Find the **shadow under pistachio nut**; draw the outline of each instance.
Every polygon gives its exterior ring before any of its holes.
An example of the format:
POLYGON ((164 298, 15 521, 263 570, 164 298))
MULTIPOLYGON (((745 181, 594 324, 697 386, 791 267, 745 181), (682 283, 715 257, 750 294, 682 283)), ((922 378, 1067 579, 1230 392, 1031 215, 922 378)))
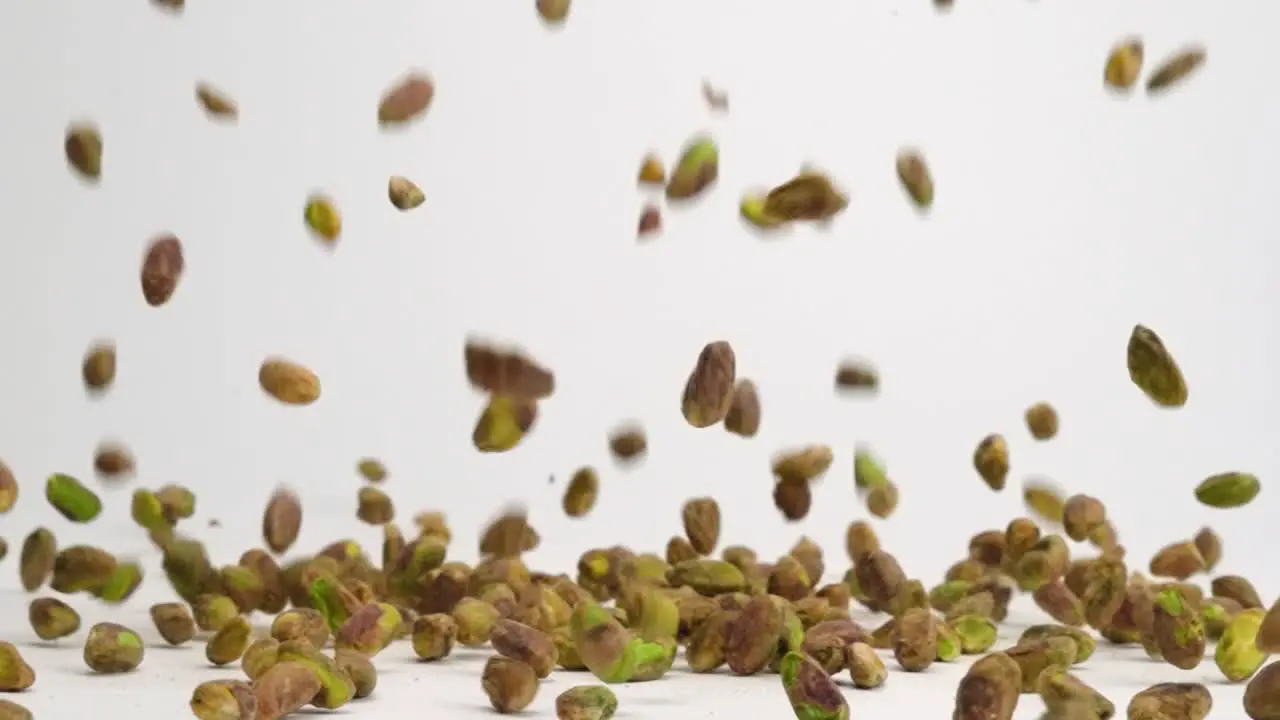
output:
POLYGON ((1045 704, 1048 716, 1052 718, 1078 718, 1082 720, 1108 720, 1114 716, 1116 708, 1109 699, 1061 667, 1051 667, 1042 673, 1038 681, 1037 691, 1045 704), (1071 713, 1078 708, 1077 714, 1071 713))
POLYGON ((87 523, 93 521, 102 511, 102 502, 95 492, 86 487, 75 478, 64 474, 52 474, 46 481, 46 498, 58 513, 68 520, 75 523, 87 523))
POLYGON ((849 716, 849 706, 838 686, 819 664, 799 652, 788 652, 780 661, 779 672, 787 697, 798 720, 847 720, 849 716))
POLYGON ((299 710, 312 701, 322 690, 322 685, 319 675, 310 667, 300 663, 287 661, 278 663, 270 668, 254 682, 253 687, 258 706, 258 720, 276 720, 299 710))
POLYGON ((1253 608, 1239 613, 1227 626, 1217 644, 1214 655, 1215 663, 1226 679, 1232 682, 1241 682, 1252 676, 1263 665, 1268 655, 1257 647, 1256 640, 1265 612, 1259 608, 1253 608))
POLYGON ((325 709, 335 709, 346 704, 354 697, 355 689, 353 681, 337 664, 335 660, 303 641, 294 640, 282 643, 278 650, 278 662, 276 666, 287 663, 298 663, 312 670, 321 683, 321 689, 309 701, 312 705, 325 709))
POLYGON ((700 195, 710 187, 718 178, 718 147, 710 137, 701 136, 691 139, 682 150, 680 156, 671 173, 665 189, 665 194, 668 200, 690 200, 700 195))
MULTIPOLYGON (((1207 717, 1213 705, 1212 697, 1206 686, 1196 683, 1159 683, 1137 693, 1133 697, 1127 707, 1127 716, 1129 720, 1202 720, 1207 717)), ((1249 712, 1248 691, 1245 692, 1245 708, 1250 717, 1259 720, 1263 717, 1269 718, 1274 716, 1258 716, 1249 712)))
POLYGON ((1188 396, 1187 385, 1178 365, 1158 335, 1152 330, 1140 324, 1134 327, 1128 341, 1126 353, 1127 366, 1131 381, 1155 404, 1164 408, 1180 408, 1186 404, 1188 396))
POLYGON ((1177 588, 1168 588, 1157 593, 1154 599, 1154 617, 1153 634, 1164 659, 1176 667, 1186 670, 1194 669, 1203 659, 1206 641, 1203 622, 1197 608, 1191 605, 1177 588))
POLYGON ((1042 639, 1023 641, 1003 653, 1019 666, 1021 673, 1021 692, 1032 693, 1037 691, 1037 683, 1041 674, 1047 669, 1053 667, 1066 668, 1075 663, 1078 650, 1075 641, 1067 637, 1052 636, 1042 639))
POLYGON ((726 341, 713 341, 703 347, 687 380, 681 396, 682 414, 688 424, 696 428, 708 428, 721 422, 727 415, 731 406, 736 379, 736 357, 732 346, 726 341))
POLYGON ((214 680, 201 683, 194 690, 188 704, 194 716, 200 720, 255 720, 258 716, 258 701, 254 690, 248 683, 232 680, 214 680))
POLYGON ((309 608, 296 608, 281 613, 273 620, 270 630, 271 636, 283 643, 292 640, 304 640, 314 648, 323 648, 331 635, 325 618, 319 611, 309 608))
POLYGON ((501 714, 517 713, 528 707, 536 696, 539 684, 538 679, 532 668, 521 662, 498 655, 490 657, 484 667, 482 674, 482 687, 493 708, 501 714))
POLYGON ((340 670, 350 678, 354 686, 354 699, 364 699, 373 693, 377 683, 377 674, 376 669, 369 657, 357 651, 343 648, 335 650, 334 660, 340 670))
POLYGON ((584 685, 571 688, 563 692, 556 698, 555 707, 557 720, 609 720, 617 710, 618 704, 616 696, 612 690, 602 685, 584 685))
POLYGON ((236 662, 241 659, 251 640, 252 628, 248 620, 242 616, 238 615, 222 625, 206 643, 205 653, 208 661, 215 666, 221 666, 236 662))
POLYGON ((953 720, 1010 720, 1017 705, 1023 682, 1019 665, 1004 653, 997 652, 986 655, 974 662, 959 683, 956 692, 953 720))
POLYGON ((34 670, 30 667, 15 646, 8 642, 0 641, 0 692, 18 692, 28 689, 34 684, 36 677, 34 670))
POLYGON ((90 629, 84 646, 83 657, 85 664, 93 671, 100 674, 117 674, 133 671, 142 662, 144 651, 142 641, 138 635, 124 626, 113 623, 98 623, 90 629))

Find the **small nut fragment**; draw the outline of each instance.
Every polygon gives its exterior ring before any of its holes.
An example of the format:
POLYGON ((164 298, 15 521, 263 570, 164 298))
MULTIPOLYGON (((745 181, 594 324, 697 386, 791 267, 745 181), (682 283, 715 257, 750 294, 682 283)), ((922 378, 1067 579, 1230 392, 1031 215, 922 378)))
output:
POLYGON ((1260 493, 1260 483, 1256 475, 1240 472, 1227 472, 1210 476, 1200 483, 1195 490, 1196 499, 1206 506, 1224 509, 1241 507, 1251 502, 1260 493))
POLYGON ((722 421, 731 409, 736 379, 736 358, 732 347, 727 341, 715 341, 704 346, 686 383, 681 400, 682 413, 688 423, 695 428, 710 427, 722 421))
POLYGON ((425 200, 425 195, 419 186, 409 179, 402 176, 391 176, 388 182, 388 197, 392 205, 399 210, 408 211, 419 207, 425 200))
POLYGON ((1042 441, 1049 440, 1056 436, 1059 428, 1059 421, 1056 409, 1048 403, 1042 402, 1033 405, 1025 411, 1025 421, 1029 431, 1034 439, 1042 441))
POLYGON ((1144 46, 1141 38, 1131 37, 1122 40, 1113 47, 1108 56, 1105 63, 1103 80, 1105 85, 1113 90, 1127 92, 1134 86, 1141 72, 1144 59, 1144 46))
POLYGON ((754 437, 759 430, 761 419, 761 406, 755 383, 748 379, 740 379, 735 386, 732 397, 729 410, 724 419, 724 426, 727 431, 747 438, 754 437))
POLYGON ((301 406, 313 404, 321 395, 320 380, 315 373, 301 365, 286 359, 277 357, 269 357, 261 364, 258 377, 261 388, 269 395, 284 404, 301 406))
POLYGON ((618 703, 616 696, 608 687, 601 685, 571 687, 556 698, 555 707, 557 720, 609 720, 616 711, 618 703))
POLYGON ((931 207, 934 199, 934 186, 930 171, 923 157, 918 150, 911 149, 905 149, 899 152, 896 161, 896 168, 899 179, 911 200, 918 209, 926 211, 931 207))
POLYGON ((1131 381, 1155 404, 1164 408, 1180 408, 1186 404, 1188 396, 1187 385, 1179 367, 1159 336, 1152 330, 1142 325, 1134 325, 1127 347, 1127 365, 1131 381))
POLYGON ((719 540, 721 521, 719 504, 712 497, 702 497, 688 500, 682 509, 682 519, 685 533, 695 551, 701 555, 708 555, 713 552, 719 540))
POLYGON ((1009 470, 1009 455, 1007 443, 1002 435, 992 434, 983 438, 975 450, 973 458, 974 466, 982 480, 993 490, 998 491, 1003 490, 1009 470))
POLYGON ((1178 84, 1202 65, 1206 58, 1206 52, 1202 47, 1192 46, 1179 51, 1167 58, 1153 70, 1147 81, 1146 88, 1148 94, 1157 94, 1168 90, 1178 84))
POLYGON ((728 108, 728 96, 724 91, 716 89, 709 81, 704 80, 701 85, 702 95, 709 108, 714 111, 721 112, 727 112, 728 108))
POLYGON ((143 659, 144 651, 142 641, 137 634, 125 627, 114 623, 100 623, 93 626, 90 630, 85 643, 83 655, 84 662, 93 671, 100 674, 116 674, 129 672, 137 668, 143 659))
POLYGON ((638 175, 638 182, 642 185, 664 185, 666 177, 665 169, 661 160, 656 154, 650 153, 643 158, 638 175))
POLYGON ((95 519, 102 511, 102 502, 98 495, 70 475, 52 474, 46 482, 46 498, 58 513, 68 520, 75 523, 88 523, 95 519))
POLYGON ((78 122, 68 126, 64 143, 64 151, 69 164, 83 180, 95 182, 101 178, 104 146, 103 139, 97 127, 89 122, 78 122))
POLYGON ((99 341, 91 345, 85 355, 82 365, 82 376, 85 387, 91 393, 100 393, 109 388, 115 379, 117 362, 117 354, 115 344, 109 341, 99 341))
POLYGON ((55 598, 39 598, 32 601, 29 606, 29 621, 37 636, 42 640, 48 641, 62 638, 74 634, 80 628, 81 620, 79 615, 73 608, 62 601, 55 598))
POLYGON ((196 97, 199 103, 210 116, 216 119, 235 121, 238 117, 238 108, 235 102, 225 93, 204 82, 196 84, 196 97))
POLYGON ((536 695, 538 688, 538 679, 533 669, 525 663, 499 655, 488 658, 482 674, 482 687, 495 711, 504 714, 517 713, 529 706, 536 695))
POLYGON ((258 716, 258 703, 253 687, 246 682, 230 680, 214 680, 203 682, 195 688, 189 702, 190 709, 198 720, 255 720, 258 716))
POLYGON ((264 512, 263 529, 264 540, 273 553, 282 554, 290 548, 298 537, 302 520, 302 512, 299 498, 288 488, 279 488, 273 494, 264 512))
MULTIPOLYGON (((1212 697, 1207 688, 1199 683, 1159 683, 1137 693, 1131 700, 1127 708, 1127 717, 1131 720, 1203 720, 1209 713, 1213 704, 1212 697)), ((1245 699, 1246 713, 1256 720, 1274 717, 1270 715, 1255 715, 1249 711, 1249 694, 1246 688, 1245 699)))
POLYGON ((315 237, 329 245, 336 243, 342 233, 342 221, 341 214, 332 199, 325 195, 318 193, 314 193, 308 197, 304 207, 304 221, 315 237))
POLYGON ((434 84, 425 72, 414 70, 407 73, 385 92, 380 101, 377 113, 379 125, 385 128, 400 126, 412 122, 421 116, 428 110, 434 95, 434 84))
POLYGON ((0 641, 0 692, 20 692, 29 688, 34 684, 36 677, 34 670, 28 665, 15 646, 8 642, 0 641))
POLYGON ((647 204, 642 209, 637 224, 637 236, 642 239, 650 237, 661 232, 663 224, 661 211, 659 207, 653 204, 647 204))

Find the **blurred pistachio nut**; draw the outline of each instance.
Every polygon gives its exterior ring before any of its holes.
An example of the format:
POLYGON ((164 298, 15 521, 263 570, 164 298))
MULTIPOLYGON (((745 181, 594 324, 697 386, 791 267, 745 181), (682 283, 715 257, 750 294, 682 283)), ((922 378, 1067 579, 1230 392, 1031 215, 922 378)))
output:
POLYGON ((706 137, 696 137, 685 146, 667 184, 665 192, 668 200, 688 200, 697 197, 713 184, 718 177, 718 148, 714 141, 706 137))

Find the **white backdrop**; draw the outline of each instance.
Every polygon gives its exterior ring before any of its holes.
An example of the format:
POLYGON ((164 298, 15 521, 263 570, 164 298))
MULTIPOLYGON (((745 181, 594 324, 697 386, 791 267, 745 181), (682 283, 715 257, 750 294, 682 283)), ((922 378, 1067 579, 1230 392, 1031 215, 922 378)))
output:
MULTIPOLYGON (((381 533, 354 520, 358 457, 382 458, 402 522, 424 508, 447 512, 460 559, 473 560, 477 531, 506 501, 526 502, 543 539, 530 564, 567 571, 584 548, 618 543, 661 551, 688 496, 715 495, 723 506, 723 540, 780 554, 805 533, 828 548, 828 564, 842 573, 844 527, 865 513, 852 492, 853 445, 874 446, 902 491, 897 515, 874 526, 909 574, 931 581, 963 553, 968 536, 1022 514, 1021 480, 1039 474, 1103 499, 1137 568, 1159 547, 1211 524, 1225 540, 1221 571, 1248 574, 1268 601, 1280 588, 1269 548, 1276 534, 1269 480, 1280 466, 1280 354, 1272 277, 1280 222, 1271 193, 1279 116, 1271 33, 1278 10, 1255 0, 1224 6, 1186 0, 961 2, 944 16, 926 2, 577 2, 563 30, 547 30, 527 2, 191 2, 180 18, 136 1, 0 5, 1 158, 0 331, 0 454, 23 486, 17 507, 0 521, 12 549, 0 585, 16 588, 16 546, 33 526, 152 561, 149 543, 127 516, 131 487, 183 483, 198 493, 197 516, 185 526, 226 563, 260 539, 261 508, 278 483, 293 485, 305 502, 301 552, 346 535, 374 546, 381 533), (469 436, 484 400, 466 384, 461 346, 471 332, 520 344, 556 372, 558 388, 524 444, 503 456, 476 453, 469 436), (732 341, 741 373, 758 383, 765 418, 756 439, 691 428, 679 416, 680 389, 703 343, 732 341), (720 142, 720 181, 701 202, 665 212, 665 232, 647 244, 636 243, 639 160, 654 150, 671 166, 683 142, 702 131, 720 142), (827 231, 805 226, 763 241, 736 218, 741 192, 786 181, 806 162, 822 167, 850 194, 850 206, 827 231), (107 508, 96 524, 72 528, 40 496, 49 472, 73 473, 93 486, 92 450, 106 438, 125 441, 139 458, 136 484, 102 492, 107 508), (1208 48, 1207 64, 1167 97, 1117 97, 1101 88, 1102 63, 1114 42, 1134 32, 1146 40, 1147 68, 1191 42, 1208 48), (1156 329, 1184 369, 1191 397, 1183 410, 1159 410, 1127 380, 1124 345, 1135 322, 1156 329), (827 442, 837 453, 805 522, 786 524, 772 505, 769 459, 779 449, 827 442), (187 272, 169 305, 147 307, 136 278, 146 242, 165 231, 183 239, 187 272), (380 132, 374 117, 379 96, 408 69, 432 75, 436 99, 424 120, 401 132, 380 132), (313 407, 284 407, 257 387, 260 360, 279 353, 317 371, 325 393, 313 407), (68 173, 61 146, 68 122, 92 118, 105 136, 103 181, 91 189, 68 173), (1265 489, 1250 507, 1226 512, 1198 506, 1191 491, 1204 476, 1229 469, 1257 473, 1265 489), (923 148, 938 187, 927 218, 911 209, 893 173, 898 149, 923 148), (101 337, 119 344, 118 380, 104 399, 87 400, 78 376, 84 349, 101 337), (1014 470, 1002 495, 987 490, 970 465, 974 445, 991 431, 1008 437, 1014 470), (874 400, 838 398, 831 387, 836 362, 850 354, 874 360, 884 387, 874 400), (343 236, 331 253, 312 240, 300 217, 308 194, 330 194, 344 215, 343 236), (558 507, 569 474, 586 463, 601 470, 601 499, 589 517, 569 521, 558 507), (608 456, 607 432, 631 419, 647 428, 650 455, 634 469, 617 469, 608 456), (241 105, 238 124, 210 123, 192 96, 200 80, 224 89, 241 105), (1060 436, 1037 444, 1022 425, 1023 409, 1043 399, 1060 410, 1060 436), (401 214, 385 198, 389 175, 409 176, 427 195, 421 208, 401 214), (710 113, 700 93, 704 78, 729 94, 729 113, 710 113)), ((166 597, 162 576, 153 572, 139 597, 166 597)))

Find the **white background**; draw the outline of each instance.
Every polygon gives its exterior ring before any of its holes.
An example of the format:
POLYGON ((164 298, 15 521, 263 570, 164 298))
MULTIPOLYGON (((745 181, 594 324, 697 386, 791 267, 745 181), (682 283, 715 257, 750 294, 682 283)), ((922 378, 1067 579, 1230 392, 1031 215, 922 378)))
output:
MULTIPOLYGON (((93 485, 91 453, 101 439, 122 439, 137 453, 142 486, 181 482, 198 492, 198 516, 184 525, 226 563, 260 539, 261 506, 278 483, 295 487, 306 504, 300 552, 345 535, 374 546, 381 533, 354 520, 358 457, 381 457, 403 522, 423 508, 448 513, 459 559, 473 560, 476 532, 506 501, 526 502, 543 539, 530 564, 562 572, 588 547, 619 543, 658 552, 679 528, 679 507, 687 496, 715 495, 724 511, 724 539, 777 555, 806 533, 827 548, 830 568, 843 573, 844 526, 864 514, 851 489, 853 445, 873 446, 902 490, 899 511, 876 529, 910 574, 934 582, 976 533, 1021 513, 1021 479, 1039 474, 1103 499, 1138 570, 1157 548, 1211 524, 1225 540, 1221 571, 1249 575, 1269 602, 1280 585, 1269 551, 1276 533, 1267 482, 1280 464, 1277 321, 1270 281, 1280 220, 1272 202, 1280 105, 1272 94, 1275 10, 1266 2, 963 0, 942 16, 927 2, 577 1, 565 28, 549 31, 524 2, 210 2, 194 0, 179 18, 134 1, 0 5, 0 158, 0 338, 0 457, 17 473, 23 494, 0 528, 11 545, 3 637, 30 640, 15 569, 17 545, 34 526, 156 562, 145 536, 128 520, 128 487, 102 492, 108 508, 94 525, 70 527, 41 498, 45 475, 66 471, 93 485), (469 333, 520 344, 556 372, 558 388, 526 442, 508 455, 479 455, 468 440, 483 399, 465 383, 461 346, 469 333), (755 440, 688 427, 679 416, 679 391, 703 343, 731 340, 741 373, 759 384, 765 419, 755 440), (721 144, 720 182, 701 202, 665 213, 665 233, 638 245, 636 168, 651 149, 672 165, 683 142, 706 130, 721 144), (805 226, 764 241, 736 219, 740 194, 786 181, 806 162, 824 168, 852 197, 848 209, 827 232, 805 226), (1208 47, 1206 66, 1166 98, 1118 98, 1101 88, 1102 64, 1113 43, 1134 32, 1146 39, 1147 68, 1191 42, 1208 47), (1184 369, 1191 399, 1181 411, 1158 410, 1127 379, 1124 344, 1135 322, 1156 329, 1184 369), (779 449, 827 442, 837 455, 804 523, 785 524, 771 503, 769 459, 779 449), (183 239, 188 270, 169 305, 145 305, 136 274, 147 241, 165 231, 183 239), (281 407, 256 386, 260 360, 278 353, 310 366, 323 379, 324 397, 309 408, 281 407), (378 130, 377 100, 407 69, 432 75, 437 96, 425 120, 402 132, 378 130), (1197 506, 1191 491, 1204 476, 1229 469, 1258 473, 1265 489, 1254 505, 1228 513, 1197 506), (61 145, 68 122, 91 118, 105 137, 103 182, 89 189, 67 170, 61 145), (932 214, 918 216, 896 182, 893 157, 903 145, 923 148, 938 187, 932 214), (85 348, 100 337, 119 344, 119 377, 105 399, 86 400, 78 373, 85 348), (972 448, 990 431, 1008 436, 1014 467, 1005 493, 993 495, 971 469, 972 448), (884 378, 875 400, 836 398, 831 385, 835 364, 847 354, 872 358, 884 378), (309 237, 300 214, 313 191, 331 194, 344 216, 343 238, 331 253, 309 237), (587 519, 565 520, 558 506, 567 477, 583 463, 601 469, 601 500, 587 519), (607 453, 607 432, 629 419, 646 426, 651 454, 634 470, 615 469, 607 453), (237 125, 210 123, 193 97, 200 79, 227 91, 242 108, 237 125), (1044 399, 1061 411, 1060 437, 1034 444, 1021 423, 1024 408, 1044 399), (402 215, 385 198, 390 174, 408 175, 425 190, 425 205, 402 215), (704 78, 730 95, 728 115, 709 113, 699 91, 704 78)), ((42 718, 73 716, 112 688, 130 699, 109 709, 173 716, 204 672, 201 652, 154 654, 141 671, 174 683, 78 678, 78 639, 64 651, 28 651, 40 680, 21 700, 42 718)), ((788 713, 775 679, 724 680, 716 711, 674 690, 716 687, 684 676, 676 684, 624 689, 627 717, 731 717, 740 712, 788 713)), ((450 716, 484 707, 477 681, 434 683, 430 669, 406 666, 384 676, 377 713, 415 718, 430 693, 458 692, 450 716)), ((957 667, 936 677, 894 674, 883 694, 855 693, 855 715, 948 713, 957 667)), ((1090 675, 1120 705, 1147 683, 1217 677, 1209 662, 1191 674, 1154 664, 1090 675)), ((132 617, 169 592, 154 572, 129 611, 82 608, 88 616, 132 617)), ((1240 715, 1239 688, 1216 687, 1219 718, 1240 715)), ((551 687, 534 707, 550 713, 551 687)))

